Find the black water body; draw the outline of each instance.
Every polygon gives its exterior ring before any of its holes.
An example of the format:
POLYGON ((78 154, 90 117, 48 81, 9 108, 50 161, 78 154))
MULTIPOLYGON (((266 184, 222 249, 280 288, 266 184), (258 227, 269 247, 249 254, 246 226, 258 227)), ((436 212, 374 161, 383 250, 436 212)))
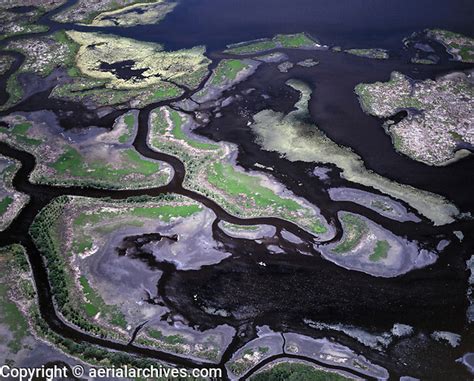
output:
POLYGON ((116 75, 118 78, 127 80, 132 79, 136 80, 137 79, 143 79, 142 74, 148 69, 133 69, 134 64, 135 66, 135 61, 131 60, 127 60, 123 61, 117 62, 110 64, 106 62, 101 62, 99 69, 105 72, 110 72, 116 75))
POLYGON ((395 323, 409 324, 425 331, 444 330, 458 332, 463 330, 467 303, 465 296, 464 265, 462 261, 448 259, 446 255, 439 263, 428 270, 418 270, 406 275, 391 279, 379 278, 345 270, 319 257, 304 256, 296 252, 279 255, 268 254, 263 248, 238 246, 238 252, 232 258, 214 266, 209 266, 197 271, 178 271, 173 273, 165 283, 163 291, 171 305, 194 324, 208 328, 224 323, 238 326, 243 322, 258 320, 278 329, 302 325, 304 319, 333 324, 339 323, 353 326, 366 327, 379 332, 389 331, 395 323), (213 317, 205 312, 206 308, 223 309, 229 312, 229 317, 213 317), (266 266, 258 266, 257 262, 264 262, 266 266))
MULTIPOLYGON (((293 107, 297 94, 283 83, 293 76, 308 83, 313 90, 310 106, 311 118, 329 137, 338 143, 352 147, 364 160, 367 167, 391 179, 445 195, 466 211, 474 211, 474 203, 471 197, 474 183, 468 181, 474 168, 473 159, 462 160, 445 168, 428 167, 396 153, 381 126, 382 120, 364 115, 353 92, 356 83, 387 80, 391 71, 398 70, 417 79, 431 78, 453 70, 463 70, 472 67, 450 61, 435 48, 441 59, 437 66, 408 65, 407 52, 402 50, 401 39, 424 28, 441 27, 473 36, 472 14, 473 6, 471 1, 408 1, 390 2, 347 0, 337 2, 264 0, 258 1, 187 0, 182 2, 158 25, 127 28, 92 28, 58 24, 43 18, 53 31, 64 27, 82 30, 98 30, 160 43, 171 49, 205 45, 211 50, 221 49, 228 44, 282 33, 307 32, 328 44, 345 47, 377 47, 389 49, 394 58, 387 61, 371 60, 323 51, 300 52, 288 51, 290 58, 295 61, 310 57, 321 61, 317 67, 306 69, 296 67, 288 74, 279 73, 274 66, 262 66, 251 79, 237 86, 229 95, 240 93, 249 88, 258 89, 224 109, 222 118, 214 120, 199 132, 214 139, 234 142, 239 145, 239 164, 253 169, 256 162, 276 168, 272 174, 295 192, 321 207, 324 215, 335 223, 340 237, 341 230, 335 214, 340 210, 348 210, 365 215, 397 234, 416 239, 431 247, 456 229, 464 231, 466 238, 462 243, 453 242, 434 265, 394 279, 381 279, 343 269, 322 259, 315 252, 313 257, 305 257, 287 245, 287 256, 272 256, 260 245, 244 240, 231 239, 214 226, 214 236, 235 254, 219 264, 196 271, 178 271, 169 264, 156 263, 149 257, 137 255, 138 259, 165 271, 157 289, 172 311, 182 314, 197 326, 211 327, 224 322, 250 334, 242 338, 235 338, 222 361, 229 359, 235 349, 253 337, 256 324, 267 324, 279 331, 296 331, 317 337, 316 333, 300 322, 304 318, 333 323, 354 324, 370 331, 388 330, 394 322, 412 324, 417 331, 448 330, 464 334, 459 348, 432 348, 432 344, 414 344, 415 352, 402 342, 385 353, 370 350, 355 341, 333 331, 331 335, 373 361, 387 367, 393 377, 408 374, 430 379, 448 376, 452 379, 468 379, 464 369, 453 361, 474 346, 472 331, 465 323, 467 274, 463 263, 473 248, 474 227, 468 222, 459 222, 447 227, 435 228, 425 220, 422 224, 400 224, 379 216, 374 212, 349 202, 338 203, 330 201, 323 183, 308 175, 315 165, 288 162, 271 153, 261 152, 239 111, 248 110, 250 114, 266 107, 287 113, 293 107), (229 318, 221 318, 204 313, 205 306, 223 307, 232 313, 229 318), (262 259, 268 264, 265 268, 255 265, 262 259), (267 101, 261 94, 271 95, 267 101), (197 292, 198 302, 192 297, 197 292)), ((309 243, 314 238, 291 223, 270 218, 244 220, 231 216, 213 201, 181 187, 185 172, 183 164, 176 158, 149 150, 146 145, 147 123, 150 110, 164 103, 158 103, 141 110, 139 117, 139 131, 133 146, 146 157, 169 162, 175 168, 175 176, 168 186, 148 190, 120 191, 57 187, 29 184, 28 177, 34 166, 34 157, 0 144, 0 152, 21 161, 22 167, 15 177, 14 187, 31 195, 31 202, 0 238, 0 243, 22 242, 28 249, 39 293, 41 312, 53 329, 64 336, 128 352, 161 359, 188 366, 196 366, 195 362, 158 351, 145 350, 89 336, 63 323, 51 307, 51 295, 44 265, 39 254, 27 234, 28 227, 38 211, 57 195, 66 194, 119 198, 175 192, 188 196, 210 207, 221 219, 240 224, 267 223, 293 232, 309 243)), ((73 103, 48 100, 47 92, 33 96, 12 110, 29 111, 48 108, 64 116, 60 121, 65 128, 82 127, 90 123, 110 128, 118 112, 102 119, 73 103)), ((331 185, 349 185, 332 170, 331 185)))
POLYGON ((347 0, 331 1, 297 0, 293 1, 281 0, 239 0, 187 0, 179 3, 173 12, 157 25, 151 26, 139 26, 125 29, 113 28, 105 29, 121 35, 149 41, 157 41, 172 49, 204 45, 213 50, 223 49, 225 45, 258 38, 269 37, 279 33, 296 33, 304 31, 318 38, 325 44, 355 47, 399 48, 403 38, 426 28, 443 28, 466 34, 473 34, 472 11, 472 3, 468 0, 449 1, 434 0, 383 2, 372 0, 347 0))
MULTIPOLYGON (((261 170, 255 163, 274 168, 268 172, 286 184, 297 194, 320 206, 326 217, 336 210, 353 207, 331 202, 325 191, 327 184, 307 175, 314 168, 314 164, 288 162, 274 153, 262 152, 247 124, 252 119, 241 115, 251 115, 265 108, 286 113, 292 110, 298 94, 284 83, 290 78, 300 79, 309 84, 313 91, 309 106, 312 122, 320 128, 333 140, 350 147, 362 157, 367 167, 393 180, 445 195, 466 211, 474 210, 472 195, 474 183, 469 181, 474 165, 472 158, 460 161, 448 167, 431 167, 421 164, 395 152, 389 137, 384 132, 381 119, 368 116, 362 111, 353 90, 357 83, 389 80, 390 72, 398 70, 416 79, 434 78, 451 71, 472 68, 472 65, 459 65, 444 59, 435 67, 418 67, 403 60, 371 61, 358 57, 349 57, 328 52, 286 52, 294 62, 310 57, 320 61, 319 65, 311 69, 295 68, 289 74, 279 72, 275 67, 261 66, 253 77, 228 92, 224 96, 238 96, 230 106, 217 110, 222 115, 196 131, 211 139, 229 141, 237 144, 239 148, 238 162, 245 167, 261 170), (256 89, 248 94, 249 88, 256 89)), ((396 320, 403 321, 427 332, 433 329, 432 322, 453 324, 456 319, 444 319, 450 311, 459 316, 457 327, 451 326, 451 330, 468 331, 463 351, 473 346, 472 332, 465 325, 464 303, 461 294, 457 308, 454 294, 463 293, 465 268, 464 262, 471 250, 472 242, 469 238, 466 246, 454 248, 436 265, 442 267, 422 270, 391 280, 364 281, 364 276, 356 276, 357 280, 346 274, 338 280, 338 271, 325 263, 299 263, 300 257, 292 257, 291 265, 271 264, 276 261, 262 256, 255 260, 267 263, 264 269, 241 263, 248 259, 234 258, 204 271, 173 274, 166 293, 181 312, 186 311, 186 316, 201 317, 204 325, 208 318, 198 313, 199 305, 192 304, 190 296, 197 297, 202 306, 227 308, 237 316, 252 315, 279 331, 312 314, 320 321, 382 329, 396 320), (418 311, 410 310, 405 303, 411 304, 420 297, 425 302, 432 298, 433 305, 425 305, 418 311), (452 286, 459 289, 444 299, 443 293, 452 286), (359 299, 363 304, 350 311, 350 305, 357 303, 360 294, 365 296, 359 299), (182 296, 186 284, 193 284, 193 290, 187 290, 188 297, 182 296), (459 268, 449 275, 440 269, 459 268), (176 290, 181 290, 180 297, 171 297, 176 290), (429 281, 425 276, 439 274, 429 281), (406 290, 400 293, 396 291, 399 286, 406 290), (425 316, 427 311, 436 315, 425 316), (458 285, 447 285, 452 281, 458 285), (364 311, 360 317, 357 311, 364 311)), ((407 229, 398 230, 392 222, 378 221, 383 226, 402 235, 434 244, 434 236, 421 231, 417 227, 400 224, 407 229)), ((439 377, 444 371, 428 360, 430 371, 424 366, 424 377, 439 377)), ((339 178, 336 171, 331 177, 330 186, 357 186, 339 178)), ((469 232, 473 231, 472 222, 465 225, 469 232)))
POLYGON ((9 11, 14 13, 21 14, 30 12, 35 10, 37 8, 33 6, 16 6, 11 8, 10 7, 9 11))
MULTIPOLYGON (((49 324, 51 329, 65 337, 78 341, 82 341, 121 351, 148 357, 156 358, 185 366, 212 366, 163 352, 123 344, 91 336, 78 330, 64 322, 57 316, 52 304, 52 297, 46 269, 40 254, 31 240, 28 233, 28 229, 37 213, 54 198, 63 194, 80 195, 91 197, 109 197, 117 199, 122 199, 133 196, 151 195, 156 196, 169 192, 180 193, 201 202, 213 210, 219 217, 238 224, 270 224, 283 227, 288 230, 309 240, 313 239, 311 235, 289 222, 275 218, 256 218, 245 220, 230 215, 214 202, 196 193, 183 189, 181 185, 185 175, 185 171, 183 163, 175 157, 150 150, 146 145, 147 125, 150 111, 164 102, 158 102, 141 110, 139 116, 140 127, 134 145, 139 152, 150 158, 170 163, 176 172, 171 182, 166 186, 152 189, 119 191, 95 189, 90 189, 79 187, 63 187, 31 184, 28 179, 35 165, 35 158, 30 154, 19 151, 0 142, 0 153, 18 160, 23 164, 13 179, 13 185, 16 189, 29 195, 31 200, 9 227, 0 236, 0 245, 5 245, 16 242, 23 244, 27 249, 36 283, 41 314, 49 324)), ((37 110, 41 102, 23 102, 29 111, 37 110)), ((16 111, 23 110, 22 106, 17 106, 16 111)), ((225 370, 222 364, 218 364, 223 370, 225 375, 225 370)), ((190 96, 189 92, 181 97, 190 96)), ((166 267, 170 272, 173 268, 166 267)))
MULTIPOLYGON (((94 28, 69 24, 56 23, 47 16, 42 17, 39 22, 48 25, 51 31, 62 29, 71 29, 111 33, 144 41, 157 42, 172 50, 204 45, 211 51, 224 49, 226 45, 260 38, 271 37, 279 33, 293 33, 306 32, 319 39, 324 44, 340 46, 344 48, 359 47, 376 47, 396 50, 400 49, 402 39, 427 28, 441 28, 469 35, 474 35, 472 19, 473 6, 471 1, 467 0, 448 1, 444 0, 420 0, 416 1, 402 0, 395 2, 382 2, 375 0, 342 0, 329 2, 320 0, 297 0, 293 1, 281 0, 186 0, 178 3, 175 9, 156 25, 136 26, 127 28, 113 27, 94 28)), ((51 15, 73 4, 78 0, 69 0, 59 9, 53 11, 51 15)))
POLYGON ((433 167, 413 160, 396 152, 390 138, 382 128, 383 120, 363 113, 353 87, 362 82, 368 83, 389 80, 392 71, 399 71, 416 79, 435 78, 440 75, 456 70, 465 70, 474 67, 474 65, 449 62, 437 65, 414 65, 398 59, 382 60, 374 60, 328 51, 305 52, 285 51, 292 61, 297 62, 309 57, 319 60, 320 64, 312 68, 301 68, 297 66, 288 73, 280 73, 274 65, 264 65, 259 68, 254 76, 224 95, 229 96, 245 93, 247 89, 252 88, 257 90, 237 100, 227 107, 219 111, 223 117, 212 119, 209 124, 197 130, 201 134, 215 140, 229 141, 238 144, 240 153, 238 161, 246 167, 254 165, 256 161, 266 166, 275 167, 277 177, 285 178, 294 177, 296 183, 303 182, 303 186, 297 188, 300 194, 310 199, 319 191, 321 185, 315 186, 317 180, 304 174, 314 165, 299 162, 291 163, 278 159, 278 155, 270 153, 260 154, 261 149, 255 142, 255 138, 247 123, 251 118, 241 118, 242 111, 250 115, 265 109, 271 109, 281 112, 290 112, 298 96, 296 91, 284 84, 290 78, 300 79, 309 85, 313 91, 309 104, 311 123, 317 126, 332 140, 342 145, 352 148, 363 160, 367 168, 389 179, 440 194, 452 200, 465 211, 474 210, 474 182, 465 182, 474 167, 474 158, 470 157, 445 167, 433 167), (267 100, 262 94, 270 95, 267 100))
POLYGON ((13 112, 23 112, 27 113, 42 110, 53 110, 61 127, 67 130, 78 128, 84 128, 93 126, 111 129, 115 119, 124 112, 120 110, 113 110, 105 115, 98 115, 97 110, 92 110, 80 103, 64 100, 49 98, 52 87, 46 90, 35 94, 6 111, 0 112, 0 117, 13 112))

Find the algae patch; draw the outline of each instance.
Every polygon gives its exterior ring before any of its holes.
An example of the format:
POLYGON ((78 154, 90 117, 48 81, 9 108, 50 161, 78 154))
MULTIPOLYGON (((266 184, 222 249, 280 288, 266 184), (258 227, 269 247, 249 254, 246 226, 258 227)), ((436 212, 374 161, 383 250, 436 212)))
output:
POLYGON ((315 125, 311 125, 306 122, 308 114, 307 106, 311 91, 308 86, 298 81, 291 80, 286 83, 301 92, 301 97, 296 105, 297 109, 286 115, 272 110, 264 110, 254 115, 254 123, 250 126, 257 137, 257 141, 265 150, 278 152, 289 161, 296 161, 326 163, 334 164, 342 170, 341 175, 346 179, 378 190, 399 200, 403 200, 437 225, 441 225, 452 222, 459 211, 454 205, 441 196, 406 185, 402 185, 387 179, 365 168, 363 160, 349 148, 340 146, 331 140, 321 131, 315 125))
POLYGON ((207 72, 207 65, 211 62, 204 55, 205 47, 198 47, 176 51, 164 51, 162 45, 142 42, 131 39, 118 37, 111 35, 73 31, 67 31, 68 36, 81 46, 76 57, 78 68, 85 74, 93 78, 111 81, 105 86, 116 89, 126 89, 143 88, 165 82, 171 82, 182 86, 193 87, 197 85, 207 72), (103 62, 111 65, 127 61, 132 61, 131 69, 140 71, 140 76, 124 77, 115 72, 100 69, 103 62))
POLYGON ((173 10, 177 3, 173 2, 168 2, 164 0, 159 0, 149 4, 139 3, 116 10, 104 12, 95 17, 91 24, 95 26, 110 26, 129 27, 137 25, 142 25, 155 24, 162 20, 169 13, 173 10))

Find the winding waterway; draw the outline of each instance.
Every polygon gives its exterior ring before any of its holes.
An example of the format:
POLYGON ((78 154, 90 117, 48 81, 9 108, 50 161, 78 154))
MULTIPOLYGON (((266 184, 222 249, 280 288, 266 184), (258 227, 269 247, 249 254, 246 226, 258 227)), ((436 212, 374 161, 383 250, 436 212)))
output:
MULTIPOLYGON (((154 103, 140 110, 138 132, 133 145, 140 154, 150 159, 164 161, 173 167, 174 175, 170 183, 162 187, 137 190, 107 190, 79 187, 62 187, 32 184, 28 179, 36 164, 33 156, 0 142, 0 154, 20 160, 22 166, 13 179, 14 188, 30 196, 30 201, 0 238, 0 246, 18 242, 26 246, 38 293, 40 312, 53 331, 68 338, 189 367, 216 367, 212 363, 199 362, 165 352, 120 343, 88 335, 65 322, 55 310, 46 268, 41 256, 28 234, 29 227, 37 213, 53 199, 61 195, 78 195, 97 198, 106 197, 117 199, 143 195, 157 196, 166 193, 182 194, 203 204, 214 212, 218 219, 241 225, 264 224, 276 226, 278 232, 284 229, 298 236, 310 247, 312 256, 304 256, 289 245, 285 246, 288 256, 273 256, 260 244, 229 238, 214 224, 214 236, 234 255, 217 265, 194 271, 179 271, 171 264, 150 262, 150 257, 138 258, 164 272, 158 285, 158 292, 170 309, 186 317, 191 324, 205 330, 225 322, 246 335, 236 335, 218 365, 226 374, 225 364, 236 350, 256 336, 256 325, 268 325, 276 331, 295 331, 322 338, 328 333, 316 334, 301 322, 301 316, 329 323, 343 323, 363 327, 376 332, 387 330, 401 319, 421 331, 443 330, 463 333, 462 346, 436 354, 435 359, 444 357, 444 362, 427 361, 432 366, 424 371, 427 377, 438 375, 441 368, 450 367, 451 374, 465 377, 461 367, 454 367, 454 360, 472 348, 473 333, 465 321, 467 276, 464 262, 472 250, 473 224, 467 220, 436 228, 425 220, 421 223, 400 223, 381 216, 369 209, 354 203, 331 201, 322 183, 308 175, 315 165, 289 162, 272 153, 262 152, 239 113, 242 108, 254 113, 266 108, 287 112, 293 107, 297 95, 283 83, 290 77, 304 80, 315 90, 309 105, 312 119, 333 141, 351 147, 364 158, 367 167, 394 180, 444 195, 461 207, 463 211, 474 211, 474 183, 465 182, 474 167, 473 158, 463 160, 445 168, 428 167, 397 154, 380 126, 381 121, 363 113, 352 90, 357 83, 387 79, 391 71, 397 70, 419 79, 431 78, 449 71, 473 67, 444 60, 434 67, 415 68, 398 60, 370 62, 361 58, 321 51, 316 53, 287 51, 293 62, 315 56, 321 63, 314 71, 298 69, 290 74, 283 74, 268 66, 262 66, 254 76, 223 95, 232 96, 250 88, 258 90, 225 108, 222 118, 214 118, 197 132, 217 141, 223 140, 235 143, 239 146, 238 164, 258 171, 256 163, 274 167, 273 175, 293 191, 321 208, 324 216, 336 225, 338 240, 343 233, 336 213, 343 210, 364 215, 398 235, 419 240, 433 247, 440 237, 449 237, 453 242, 435 264, 393 279, 378 278, 341 268, 323 259, 312 246, 316 238, 289 221, 268 217, 244 219, 233 216, 212 200, 182 186, 186 174, 184 164, 176 157, 151 150, 147 143, 149 113, 157 107, 187 98, 202 88, 207 78, 193 91, 187 89, 183 95, 171 101, 154 103), (202 306, 223 306, 234 313, 230 319, 204 313, 202 306), (453 230, 462 230, 467 238, 462 242, 454 241, 453 230), (257 98, 261 93, 271 96, 266 103, 257 98), (264 269, 255 265, 260 260, 268 264, 264 269)), ((387 368, 393 380, 411 371, 398 361, 405 360, 404 353, 373 351, 336 331, 330 335, 362 354, 375 363, 387 368)), ((85 111, 77 104, 47 100, 50 89, 32 96, 7 112, 45 109, 79 112, 85 111)), ((114 118, 129 110, 120 110, 104 118, 88 119, 66 118, 60 123, 67 128, 95 125, 111 128, 114 118)), ((9 75, 21 65, 23 57, 16 53, 14 66, 0 79, 2 92, 9 75)), ((342 185, 366 189, 339 178, 335 169, 331 179, 331 186, 342 185)), ((194 39, 182 41, 164 38, 167 45, 174 47, 196 44, 194 39)), ((157 27, 156 34, 162 37, 160 29, 184 15, 178 12, 157 27)), ((232 35, 228 42, 251 39, 243 32, 232 35)), ((49 20, 50 14, 41 18, 54 30, 65 27, 49 20)), ((273 356, 249 371, 248 376, 279 356, 273 356)), ((222 55, 214 52, 210 69, 214 68, 222 55)), ((140 34, 140 27, 119 34, 140 34)), ((208 43, 212 47, 222 47, 223 40, 208 43)), ((261 34, 273 33, 271 27, 261 34)), ((419 362, 426 361, 420 353, 419 362)), ((88 28, 66 25, 75 29, 88 28)), ((2 93, 0 102, 7 100, 2 93)), ((116 32, 117 28, 105 29, 116 32)))

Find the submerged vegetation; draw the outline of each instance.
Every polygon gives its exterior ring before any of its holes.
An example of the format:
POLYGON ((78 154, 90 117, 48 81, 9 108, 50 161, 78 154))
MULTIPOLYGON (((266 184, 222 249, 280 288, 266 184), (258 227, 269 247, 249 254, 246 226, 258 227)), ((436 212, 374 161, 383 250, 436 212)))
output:
POLYGON ((254 122, 249 126, 257 137, 257 141, 265 150, 279 152, 282 156, 291 161, 297 161, 321 163, 332 163, 342 170, 341 175, 347 180, 377 189, 384 193, 407 203, 436 224, 440 225, 452 222, 459 213, 458 209, 441 196, 409 186, 396 183, 367 169, 364 164, 362 158, 347 147, 340 146, 331 140, 320 130, 315 126, 307 123, 308 103, 311 91, 307 85, 299 81, 291 80, 288 84, 302 93, 295 110, 286 115, 272 110, 263 110, 253 116, 254 122))
MULTIPOLYGON (((159 189, 172 179, 172 166, 139 154, 141 140, 134 141, 149 110, 147 145, 152 149, 179 157, 186 169, 183 187, 207 197, 230 213, 243 218, 274 217, 291 222, 318 236, 319 241, 332 237, 334 230, 314 205, 289 190, 269 174, 246 170, 237 164, 237 146, 223 142, 214 142, 194 134, 193 130, 213 117, 225 117, 224 106, 258 89, 233 87, 254 72, 262 62, 282 62, 277 68, 284 73, 295 66, 283 52, 273 53, 257 61, 231 55, 254 55, 271 50, 322 48, 318 41, 303 33, 282 36, 230 45, 212 74, 207 71, 211 62, 204 46, 172 51, 161 45, 98 32, 103 27, 128 27, 160 22, 177 4, 164 0, 77 0, 53 17, 58 22, 90 24, 7 42, 6 48, 24 54, 25 60, 5 84, 10 97, 0 110, 7 110, 29 96, 44 93, 54 100, 53 111, 23 108, 1 118, 0 141, 34 156, 35 166, 30 179, 34 184, 99 188, 111 190, 148 189, 148 193, 172 192, 175 184, 159 189), (60 126, 77 101, 93 122, 79 129, 60 126), (110 130, 101 122, 123 109, 110 130), (176 99, 176 103, 164 107, 160 101, 176 99), (224 99, 221 95, 230 88, 236 92, 224 99), (207 82, 200 92, 194 92, 205 78, 207 82), (191 98, 182 100, 184 94, 192 93, 191 98), (179 108, 187 102, 193 106, 179 108)), ((186 324, 187 316, 168 311, 164 296, 151 292, 167 267, 182 271, 195 270, 192 266, 210 266, 232 255, 223 241, 205 239, 219 231, 213 223, 219 213, 181 195, 165 193, 158 197, 142 196, 120 200, 58 196, 37 214, 28 231, 45 264, 52 295, 52 308, 74 329, 120 344, 169 352, 201 360, 217 362, 239 333, 229 325, 216 326, 205 333, 186 324), (138 245, 144 257, 134 263, 144 275, 148 270, 150 278, 127 274, 139 283, 138 297, 116 297, 122 290, 110 290, 125 279, 125 266, 114 266, 111 261, 132 260, 138 245), (104 266, 112 269, 115 283, 93 271, 106 252, 114 258, 104 266), (167 265, 153 267, 153 262, 167 265)), ((415 112, 397 124, 389 122, 385 125, 399 151, 424 162, 439 165, 450 162, 460 144, 473 144, 470 126, 463 121, 473 119, 459 99, 472 106, 472 87, 464 77, 454 76, 439 81, 416 84, 396 73, 388 84, 360 84, 356 90, 367 113, 389 118, 402 109, 415 112), (420 125, 434 131, 430 112, 441 110, 442 124, 456 125, 437 135, 432 147, 438 156, 425 158, 408 146, 421 141, 420 125), (420 99, 418 91, 430 93, 428 98, 420 99), (392 99, 382 101, 379 92, 392 99)), ((437 225, 453 222, 459 210, 440 196, 396 183, 366 169, 362 159, 349 148, 339 146, 309 122, 307 106, 310 90, 303 84, 293 81, 288 84, 302 93, 299 101, 289 115, 266 109, 253 116, 243 107, 238 112, 247 120, 263 149, 278 152, 288 160, 332 164, 341 169, 341 177, 384 192, 413 206, 437 225)), ((41 315, 25 249, 18 245, 0 249, 0 324, 10 333, 4 342, 13 354, 27 347, 24 340, 31 334, 78 358, 100 366, 150 366, 154 362, 65 338, 53 332, 41 315)), ((367 261, 375 270, 335 262, 344 267, 378 276, 396 276, 378 269, 392 265, 408 245, 407 240, 396 237, 364 217, 344 212, 339 215, 345 232, 341 241, 313 246, 331 253, 336 257, 367 261)), ((293 243, 301 253, 312 246, 284 229, 269 225, 237 225, 221 220, 219 227, 232 239, 254 240, 258 245, 282 249, 268 252, 284 252, 293 243)), ((250 380, 320 380, 343 381, 348 377, 303 363, 281 362, 258 371, 250 380)), ((0 156, 0 230, 6 228, 29 199, 12 188, 12 180, 20 164, 0 156)), ((48 28, 35 22, 44 12, 61 4, 64 0, 50 0, 49 4, 19 13, 31 18, 1 14, 0 39, 11 35, 44 31, 48 28)), ((274 346, 261 346, 237 351, 225 366, 235 376, 241 376, 275 353, 274 346)), ((443 31, 430 31, 459 60, 473 63, 472 40, 443 31)), ((383 49, 349 49, 346 53, 385 60, 389 54, 383 49)), ((410 259, 418 268, 435 259, 428 252, 410 259)), ((319 64, 310 57, 297 63, 294 72, 319 64)), ((16 60, 0 58, 0 74, 6 73, 16 60)), ((201 312, 230 318, 226 309, 205 310, 201 312)), ((333 364, 344 363, 349 357, 337 357, 330 344, 333 364)), ((375 200, 371 206, 387 212, 391 206, 375 200)), ((284 345, 277 350, 285 352, 285 335, 278 333, 284 345)), ((194 303, 203 297, 192 294, 194 303)), ((113 192, 113 197, 123 197, 121 192, 113 192)), ((274 96, 262 93, 262 100, 274 96)))

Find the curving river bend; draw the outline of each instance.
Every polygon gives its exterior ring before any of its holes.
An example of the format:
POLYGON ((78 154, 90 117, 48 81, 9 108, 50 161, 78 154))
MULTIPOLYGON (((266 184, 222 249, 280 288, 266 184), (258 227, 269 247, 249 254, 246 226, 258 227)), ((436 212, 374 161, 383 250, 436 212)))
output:
MULTIPOLYGON (((320 320, 331 319, 370 327, 385 328, 393 323, 393 317, 403 314, 415 327, 428 330, 442 326, 447 330, 462 331, 471 339, 473 334, 465 324, 464 314, 467 307, 465 294, 467 274, 464 269, 464 258, 473 245, 468 238, 462 243, 453 245, 433 266, 393 279, 380 279, 342 269, 324 260, 313 250, 314 258, 300 258, 296 253, 285 259, 272 259, 256 247, 248 249, 257 259, 262 258, 281 274, 292 274, 287 283, 290 294, 310 283, 316 292, 309 299, 309 306, 306 310, 287 308, 275 314, 275 308, 258 307, 263 312, 251 319, 224 321, 235 327, 250 326, 250 335, 244 340, 236 336, 218 365, 226 373, 224 364, 231 357, 234 350, 251 337, 257 324, 267 324, 276 329, 293 328, 303 332, 305 327, 290 325, 298 314, 314 310, 320 320), (323 310, 322 305, 331 305, 328 310, 323 310), (362 300, 356 303, 358 295, 362 300)), ((270 224, 280 230, 284 228, 309 243, 314 243, 314 237, 290 222, 275 218, 242 219, 231 215, 213 201, 181 186, 185 175, 184 165, 178 158, 150 150, 146 144, 149 112, 156 107, 189 97, 203 87, 207 77, 195 91, 188 90, 180 97, 172 101, 158 102, 140 110, 138 133, 133 144, 136 150, 146 157, 167 162, 174 168, 174 177, 168 185, 150 189, 115 191, 74 187, 60 187, 31 184, 28 179, 35 165, 33 156, 0 142, 0 153, 18 160, 23 164, 13 180, 14 188, 29 195, 31 200, 7 230, 0 235, 0 246, 21 242, 27 249, 37 289, 41 313, 52 329, 62 336, 112 349, 145 356, 189 367, 215 367, 215 364, 194 361, 164 352, 119 343, 85 334, 64 322, 55 311, 46 269, 41 256, 28 235, 28 229, 36 214, 55 197, 62 195, 75 195, 121 199, 141 195, 157 195, 170 192, 181 194, 200 202, 214 211, 218 218, 237 224, 270 224)), ((218 318, 206 316, 189 300, 190 291, 186 285, 192 283, 209 300, 221 295, 237 301, 236 305, 256 305, 270 299, 276 307, 286 305, 289 295, 282 292, 267 273, 268 284, 251 294, 241 292, 255 286, 252 282, 255 260, 232 259, 212 268, 195 272, 179 272, 172 266, 160 266, 165 272, 157 287, 171 308, 187 316, 190 321, 203 327, 219 323, 218 318), (219 293, 210 294, 206 286, 210 278, 219 281, 229 271, 225 267, 243 268, 240 274, 247 274, 246 278, 238 277, 233 282, 248 282, 239 288, 222 285, 219 293)), ((322 208, 328 218, 336 224, 338 238, 343 234, 336 214, 341 209, 365 215, 397 234, 426 239, 431 236, 451 234, 453 230, 463 230, 467 237, 474 237, 474 228, 470 222, 459 222, 443 227, 434 227, 429 224, 398 223, 380 216, 371 210, 350 202, 335 202, 315 191, 316 197, 305 190, 299 190, 294 183, 300 180, 310 187, 311 182, 305 178, 308 168, 301 164, 291 166, 273 155, 259 155, 259 159, 273 161, 279 170, 275 176, 297 193, 303 195, 322 208), (289 179, 284 173, 292 173, 289 179)), ((455 165, 454 175, 443 169, 430 169, 411 163, 406 165, 417 171, 408 173, 408 182, 421 183, 445 194, 471 210, 472 199, 466 196, 473 184, 457 189, 451 183, 461 183, 463 176, 471 170, 473 162, 469 159, 455 165), (433 178, 441 174, 446 184, 441 185, 433 178)), ((216 140, 234 140, 240 147, 239 162, 245 167, 252 167, 259 150, 246 135, 233 138, 228 135, 233 126, 219 130, 212 127, 216 122, 212 120, 210 128, 201 132, 216 140)), ((386 367, 394 378, 401 375, 401 366, 392 364, 389 354, 376 353, 349 340, 349 345, 374 362, 386 367)), ((363 136, 353 144, 357 150, 368 153, 369 167, 372 163, 376 170, 386 171, 396 178, 395 170, 378 167, 369 153, 363 136)), ((47 89, 39 98, 28 99, 8 112, 45 107, 38 101, 48 94, 47 89)), ((271 92, 264 79, 272 74, 263 70, 250 80, 250 85, 260 86, 271 92)), ((311 107, 323 130, 325 116, 323 104, 314 102, 311 107)), ((337 129, 324 131, 339 142, 345 143, 348 130, 337 129)), ((445 63, 436 72, 465 68, 462 64, 445 63)), ((327 93, 331 102, 353 102, 343 98, 337 98, 335 90, 327 93)), ((381 132, 377 138, 382 142, 378 152, 386 152, 387 138, 381 132)), ((392 155, 388 161, 395 160, 394 167, 403 166, 407 159, 392 155)), ((370 75, 382 79, 393 67, 387 67, 370 75)), ((111 126, 113 119, 96 120, 97 125, 111 126)), ((293 301, 308 300, 307 295, 295 293, 293 301)), ((464 345, 449 356, 455 357, 469 348, 464 345)), ((11 71, 20 66, 23 57, 16 55, 16 61, 11 71)), ((53 31, 61 26, 48 22, 53 31)), ((419 76, 435 76, 435 72, 427 72, 419 76)), ((308 80, 318 83, 318 79, 302 78, 308 80)), ((10 71, 0 82, 2 86, 10 71)), ((286 80, 282 77, 278 81, 280 85, 286 80)), ((212 69, 217 63, 217 59, 213 59, 212 69)), ((248 373, 261 368, 262 363, 248 373)), ((291 53, 298 59, 300 53, 291 53)), ((350 81, 343 86, 353 86, 350 81)))

